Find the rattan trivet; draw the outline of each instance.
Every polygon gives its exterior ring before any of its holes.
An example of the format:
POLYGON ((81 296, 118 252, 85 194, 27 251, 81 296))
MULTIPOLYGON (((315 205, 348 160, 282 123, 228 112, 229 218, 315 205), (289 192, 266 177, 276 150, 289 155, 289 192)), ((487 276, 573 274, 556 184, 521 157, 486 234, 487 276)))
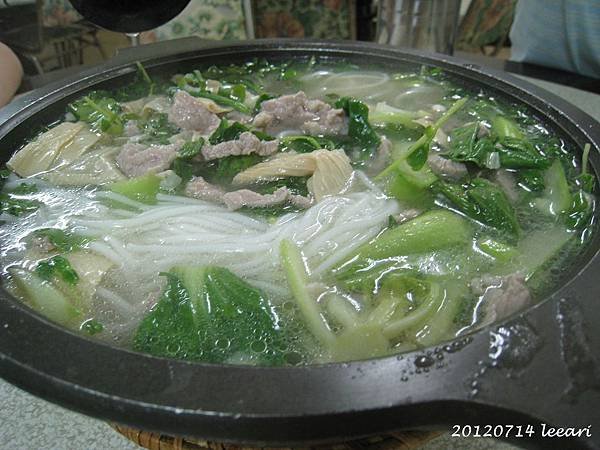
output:
MULTIPOLYGON (((312 449, 327 450, 415 450, 442 433, 437 432, 417 431, 403 431, 386 435, 360 439, 333 444, 311 447, 281 448, 269 448, 269 450, 308 450, 312 449)), ((113 428, 121 434, 136 444, 150 450, 259 450, 253 447, 244 447, 196 439, 180 438, 135 429, 120 425, 112 424, 113 428)))

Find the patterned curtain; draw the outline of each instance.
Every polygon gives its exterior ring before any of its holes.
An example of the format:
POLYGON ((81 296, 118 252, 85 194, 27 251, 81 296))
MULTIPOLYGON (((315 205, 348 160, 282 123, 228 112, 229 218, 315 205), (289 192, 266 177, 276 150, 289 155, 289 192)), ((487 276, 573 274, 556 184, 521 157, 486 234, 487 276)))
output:
MULTIPOLYGON (((255 24, 256 37, 306 37, 336 39, 351 39, 356 36, 355 23, 355 0, 253 0, 252 4, 255 24)), ((246 34, 244 13, 241 0, 191 0, 188 6, 176 17, 166 24, 142 34, 142 42, 151 42, 191 36, 197 36, 208 39, 225 40, 246 39, 246 34)), ((48 26, 65 25, 81 19, 80 15, 75 11, 67 0, 45 0, 44 9, 44 23, 48 26)))

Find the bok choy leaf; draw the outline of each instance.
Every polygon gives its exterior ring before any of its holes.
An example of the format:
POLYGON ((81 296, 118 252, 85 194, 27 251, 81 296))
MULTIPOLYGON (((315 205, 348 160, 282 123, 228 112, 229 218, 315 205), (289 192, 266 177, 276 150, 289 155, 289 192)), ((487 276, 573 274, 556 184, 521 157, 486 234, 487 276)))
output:
POLYGON ((156 305, 140 324, 134 338, 134 349, 155 355, 217 363, 236 360, 254 364, 277 364, 283 361, 282 344, 283 334, 263 293, 224 268, 213 266, 180 266, 162 274, 167 278, 167 285, 156 305))

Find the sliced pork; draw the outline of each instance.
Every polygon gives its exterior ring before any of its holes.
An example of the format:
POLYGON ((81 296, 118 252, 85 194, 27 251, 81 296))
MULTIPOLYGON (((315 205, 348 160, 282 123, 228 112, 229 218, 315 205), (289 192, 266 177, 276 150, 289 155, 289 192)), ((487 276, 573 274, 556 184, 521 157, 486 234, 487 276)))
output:
POLYGON ((201 177, 194 177, 186 186, 184 192, 186 196, 217 203, 225 204, 229 210, 236 210, 244 207, 255 208, 275 206, 289 203, 300 208, 307 208, 312 204, 312 199, 299 195, 295 195, 290 192, 287 187, 281 187, 271 194, 262 194, 246 189, 242 189, 230 192, 226 192, 219 187, 209 183, 201 177))
POLYGON ((177 157, 177 153, 180 146, 176 144, 162 145, 153 145, 149 146, 144 144, 129 142, 123 146, 116 158, 117 165, 126 176, 131 177, 135 177, 144 175, 150 173, 156 173, 161 172, 169 168, 173 160, 177 157))
POLYGON ((299 208, 307 208, 312 204, 312 199, 299 195, 295 195, 290 192, 287 187, 282 187, 270 194, 263 194, 257 193, 248 189, 242 189, 226 193, 223 197, 223 203, 231 210, 236 210, 243 207, 255 208, 276 206, 289 203, 299 208))
POLYGON ((208 182, 201 177, 193 177, 187 184, 184 190, 186 196, 199 199, 212 202, 221 203, 225 193, 226 192, 219 187, 208 182))
POLYGON ((471 281, 471 289, 474 294, 482 297, 482 303, 484 308, 485 316, 482 325, 488 324, 504 318, 521 309, 529 303, 531 296, 523 275, 519 273, 514 273, 503 277, 499 276, 484 275, 471 281))
POLYGON ((132 137, 140 135, 142 133, 137 124, 135 121, 130 120, 125 123, 124 130, 124 135, 128 137, 132 137))
POLYGON ((225 116, 229 121, 234 122, 239 122, 245 124, 252 122, 253 117, 250 115, 242 113, 236 110, 233 110, 225 114, 225 116))
POLYGON ((197 131, 204 135, 210 134, 219 126, 220 120, 216 113, 211 112, 204 102, 194 97, 185 91, 180 90, 175 93, 173 99, 173 103, 168 114, 168 120, 185 130, 197 131))
POLYGON ((277 140, 267 141, 262 141, 251 132, 243 132, 237 140, 227 141, 214 145, 205 145, 201 151, 204 160, 208 161, 233 155, 237 156, 242 155, 256 154, 262 156, 268 156, 277 152, 279 143, 277 140))
POLYGON ((286 95, 273 99, 265 101, 261 104, 261 112, 254 118, 253 125, 264 130, 268 133, 273 135, 285 130, 296 129, 308 134, 319 135, 345 134, 347 130, 347 123, 343 109, 334 109, 328 104, 320 100, 308 98, 304 92, 301 91, 292 95, 286 95))
POLYGON ((505 193, 509 199, 513 203, 517 202, 519 198, 519 194, 517 184, 514 175, 510 172, 504 169, 500 169, 495 172, 494 176, 494 180, 502 189, 505 193))
POLYGON ((427 161, 433 172, 437 175, 443 178, 458 179, 464 178, 469 173, 465 164, 447 159, 437 154, 430 153, 427 161))
POLYGON ((224 204, 231 210, 236 210, 243 207, 248 207, 252 208, 261 207, 266 207, 280 205, 286 202, 290 194, 287 188, 281 187, 271 194, 263 194, 257 193, 248 189, 242 189, 226 193, 223 197, 224 204))
POLYGON ((386 137, 382 137, 380 145, 378 147, 377 152, 368 168, 368 175, 376 175, 382 171, 391 163, 392 157, 392 144, 390 140, 386 137))

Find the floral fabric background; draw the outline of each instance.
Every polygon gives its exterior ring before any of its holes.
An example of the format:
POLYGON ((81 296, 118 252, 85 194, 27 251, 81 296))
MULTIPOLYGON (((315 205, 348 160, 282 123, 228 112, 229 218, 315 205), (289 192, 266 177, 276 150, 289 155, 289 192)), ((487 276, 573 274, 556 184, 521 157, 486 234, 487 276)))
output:
POLYGON ((306 37, 329 39, 350 39, 355 37, 354 16, 355 0, 253 0, 253 8, 256 37, 293 37, 297 38, 306 37))
MULTIPOLYGON (((256 37, 308 37, 330 39, 350 39, 355 37, 354 14, 356 0, 253 0, 252 5, 256 37)), ((142 42, 151 42, 196 35, 202 38, 224 40, 243 39, 247 38, 242 0, 191 0, 188 6, 175 18, 163 26, 142 34, 142 42)), ((44 23, 48 26, 65 25, 81 19, 80 15, 76 12, 67 0, 44 0, 44 23)))
POLYGON ((246 35, 244 14, 241 0, 192 0, 184 10, 176 17, 166 24, 145 34, 144 41, 148 42, 159 40, 175 39, 190 36, 197 36, 209 39, 226 40, 245 39, 246 35))
MULTIPOLYGON (((162 26, 143 34, 143 41, 148 42, 159 40, 172 39, 194 35, 209 39, 245 39, 246 35, 244 15, 241 0, 191 0, 187 7, 174 19, 162 26)), ((66 25, 82 18, 67 0, 44 0, 43 12, 44 16, 44 25, 49 26, 55 26, 66 25)))
POLYGON ((44 0, 43 5, 43 22, 45 26, 60 26, 75 22, 82 18, 79 14, 71 5, 67 0, 44 0))

